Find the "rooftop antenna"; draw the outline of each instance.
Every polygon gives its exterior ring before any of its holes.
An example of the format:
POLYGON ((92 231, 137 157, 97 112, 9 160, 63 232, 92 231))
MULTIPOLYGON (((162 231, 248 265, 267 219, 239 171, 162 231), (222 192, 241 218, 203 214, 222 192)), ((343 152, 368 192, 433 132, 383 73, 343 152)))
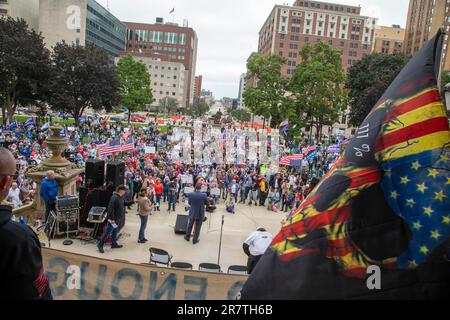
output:
POLYGON ((111 11, 110 8, 110 0, 107 0, 107 11, 111 12, 109 11, 111 11))

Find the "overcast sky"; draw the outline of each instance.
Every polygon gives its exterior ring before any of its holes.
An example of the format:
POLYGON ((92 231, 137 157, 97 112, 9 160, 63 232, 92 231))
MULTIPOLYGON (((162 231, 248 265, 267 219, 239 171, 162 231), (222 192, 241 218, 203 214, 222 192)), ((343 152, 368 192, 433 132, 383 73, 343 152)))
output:
MULTIPOLYGON (((275 4, 293 4, 294 0, 192 0, 109 0, 111 12, 122 20, 133 22, 154 23, 156 17, 161 17, 170 22, 174 21, 182 25, 184 19, 189 20, 189 26, 195 30, 199 39, 196 75, 203 75, 203 88, 211 90, 216 98, 228 97, 236 98, 238 94, 239 81, 240 75, 246 71, 246 60, 252 52, 257 50, 258 32, 269 15, 275 4), (175 8, 175 15, 168 15, 172 8, 175 8)), ((387 25, 398 24, 405 28, 409 0, 333 0, 329 2, 362 6, 362 15, 379 17, 379 25, 387 25)), ((106 7, 107 0, 96 0, 106 7)))

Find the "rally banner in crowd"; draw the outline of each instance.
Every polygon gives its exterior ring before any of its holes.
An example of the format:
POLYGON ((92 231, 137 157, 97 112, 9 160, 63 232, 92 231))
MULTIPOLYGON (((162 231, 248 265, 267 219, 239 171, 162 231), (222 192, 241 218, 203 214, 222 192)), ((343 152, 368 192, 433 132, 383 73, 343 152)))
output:
POLYGON ((235 300, 248 276, 232 275, 220 273, 207 273, 196 271, 189 271, 116 261, 108 260, 45 248, 43 248, 43 258, 44 268, 48 277, 53 297, 57 300, 235 300))

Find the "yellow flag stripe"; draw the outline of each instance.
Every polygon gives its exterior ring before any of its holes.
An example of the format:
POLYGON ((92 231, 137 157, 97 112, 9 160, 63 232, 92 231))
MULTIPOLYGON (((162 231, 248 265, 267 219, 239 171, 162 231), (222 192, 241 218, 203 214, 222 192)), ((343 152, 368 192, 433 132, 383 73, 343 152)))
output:
POLYGON ((420 153, 441 148, 446 144, 450 143, 450 132, 447 130, 433 133, 422 137, 403 142, 385 149, 377 153, 376 156, 378 161, 387 161, 420 153))

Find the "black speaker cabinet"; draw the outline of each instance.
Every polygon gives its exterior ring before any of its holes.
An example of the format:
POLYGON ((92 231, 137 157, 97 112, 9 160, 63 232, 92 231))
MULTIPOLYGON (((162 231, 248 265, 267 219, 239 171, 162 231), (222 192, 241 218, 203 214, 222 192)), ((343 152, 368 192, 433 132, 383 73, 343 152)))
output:
POLYGON ((101 192, 99 189, 95 190, 90 190, 86 187, 80 187, 79 192, 80 214, 80 226, 85 227, 89 224, 87 221, 89 212, 92 207, 100 207, 101 201, 101 192))
POLYGON ((185 215, 178 215, 177 217, 175 226, 174 230, 175 234, 185 235, 187 231, 189 216, 185 215))
POLYGON ((105 174, 105 161, 101 160, 90 160, 86 162, 86 176, 85 174, 86 186, 87 186, 91 188, 97 188, 103 186, 104 182, 105 174))
POLYGON ((125 176, 125 163, 123 162, 117 161, 115 162, 111 162, 107 163, 106 176, 106 183, 107 185, 111 185, 115 189, 120 185, 124 184, 125 176))

